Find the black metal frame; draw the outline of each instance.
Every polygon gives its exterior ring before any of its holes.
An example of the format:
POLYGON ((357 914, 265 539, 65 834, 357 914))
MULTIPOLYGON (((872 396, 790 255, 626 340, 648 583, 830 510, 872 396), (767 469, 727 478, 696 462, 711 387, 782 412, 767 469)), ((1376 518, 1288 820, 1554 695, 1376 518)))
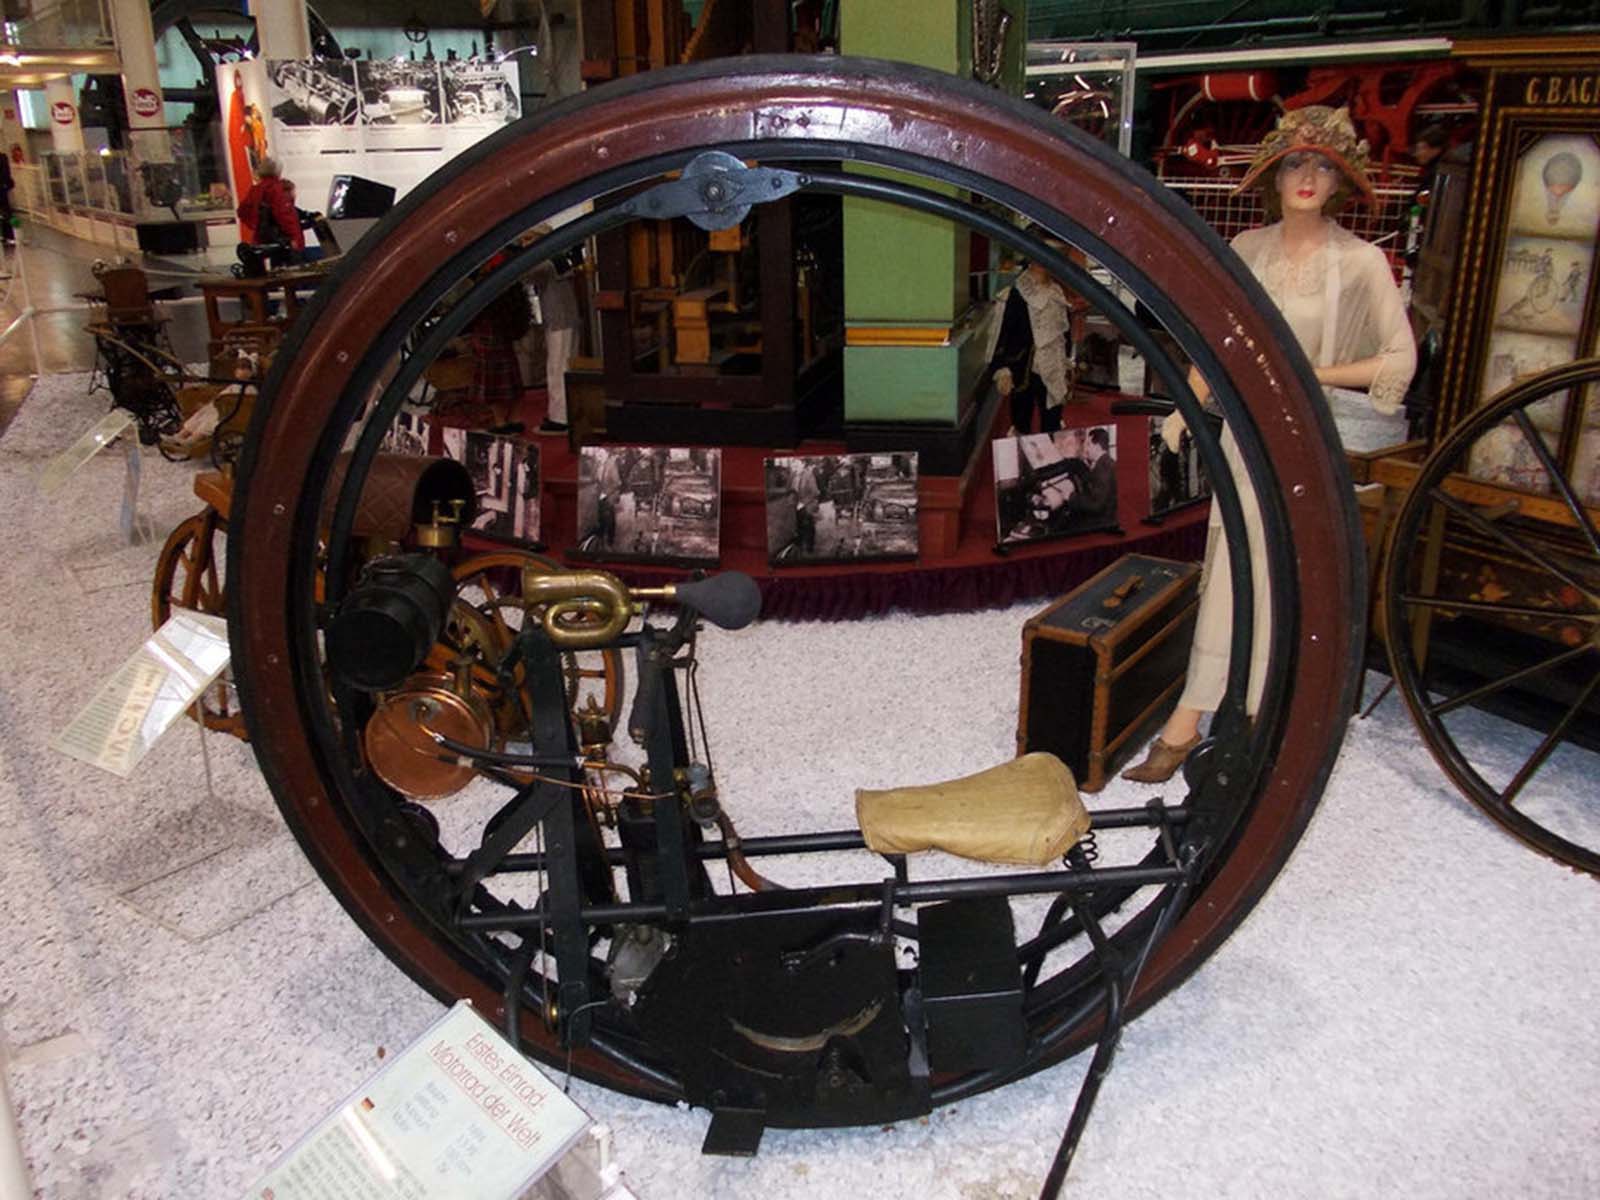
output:
MULTIPOLYGON (((437 314, 376 403, 352 455, 327 539, 326 604, 335 608, 353 571, 352 542, 348 533, 360 484, 385 428, 427 363, 503 289, 546 260, 649 209, 646 191, 582 217, 507 259, 450 308, 437 314)), ((1163 377, 1180 410, 1209 432, 1185 374, 1143 324, 1085 269, 1038 237, 977 206, 903 183, 850 176, 801 176, 797 187, 886 200, 967 224, 1040 263, 1103 311, 1163 377)), ((923 903, 960 897, 1082 891, 1125 898, 1141 886, 1185 886, 1194 874, 1172 865, 1108 868, 922 884, 896 883, 892 899, 897 903, 923 903)), ((1233 555, 1235 622, 1228 699, 1213 728, 1211 763, 1260 764, 1256 749, 1266 730, 1244 720, 1242 695, 1252 647, 1250 613, 1254 583, 1246 555, 1233 555)), ((1193 801, 1181 811, 1185 837, 1217 848, 1224 840, 1249 789, 1249 772, 1205 771, 1193 801)), ((501 958, 493 932, 527 933, 548 923, 554 913, 455 913, 448 923, 479 950, 501 958)), ((693 921, 681 878, 660 904, 591 905, 573 909, 573 916, 592 924, 639 920, 693 921)), ((1199 438, 1200 450, 1215 480, 1225 528, 1243 545, 1243 520, 1236 489, 1215 436, 1199 438)), ((1219 372, 1215 401, 1223 411, 1248 420, 1242 400, 1219 372)), ((1274 611, 1292 612, 1286 565, 1269 576, 1279 584, 1274 611)), ((378 811, 390 805, 388 795, 366 778, 355 781, 378 811)), ((979 183, 947 163, 929 172, 941 182, 979 183)), ((772 903, 763 897, 739 897, 715 917, 772 903)), ((817 904, 824 892, 800 890, 785 896, 797 908, 817 904)), ((1143 938, 1154 925, 1156 914, 1149 910, 1124 937, 1143 938)), ((881 885, 865 883, 848 892, 852 898, 878 901, 881 885)), ((359 712, 359 701, 334 680, 335 700, 359 712)), ((968 1093, 963 1086, 934 1091, 937 1104, 968 1093)), ((1161 819, 1142 812, 1118 819, 1161 827, 1161 819)), ((781 150, 781 157, 810 155, 815 148, 797 147, 781 150)), ((1171 307, 1152 293, 1146 304, 1154 311, 1171 307)), ((661 846, 677 844, 672 830, 660 829, 661 846)), ((1054 234, 1083 237, 1082 231, 1057 226, 1054 234)), ((653 171, 672 170, 679 159, 653 164, 653 171)), ((1286 637, 1291 620, 1276 622, 1275 634, 1286 637)), ((439 900, 415 895, 425 908, 438 909, 439 900)), ((905 170, 915 165, 892 155, 890 164, 905 170)), ((331 747, 334 722, 320 718, 331 747)), ((358 723, 345 721, 344 736, 350 738, 358 723)), ((733 153, 747 158, 753 148, 740 146, 733 153)), ((661 748, 651 745, 651 758, 665 757, 661 748)), ((842 896, 842 889, 829 888, 826 896, 842 896)), ((1042 956, 1048 943, 1035 939, 1042 956)), ((352 745, 350 761, 360 761, 352 745)))
POLYGON ((101 386, 111 395, 113 407, 129 411, 138 423, 141 443, 159 445, 162 437, 177 432, 182 419, 171 380, 154 359, 168 356, 160 337, 144 323, 113 324, 103 323, 88 326, 96 347, 95 369, 91 372, 90 392, 101 386))
MULTIPOLYGON (((1086 1003, 1105 1006, 1101 1035, 1056 1161, 1063 1176, 1111 1063, 1126 1011, 1125 1000, 1150 949, 1172 923, 1212 850, 1225 838, 1249 789, 1248 772, 1238 772, 1232 785, 1205 771, 1195 806, 1119 811, 1097 815, 1101 827, 1148 827, 1158 832, 1157 845, 1139 866, 1095 868, 1077 850, 1067 870, 918 883, 897 863, 897 878, 880 883, 723 897, 713 895, 702 863, 727 855, 726 847, 703 843, 672 802, 655 805, 653 846, 661 899, 651 902, 598 902, 582 878, 600 863, 637 869, 635 849, 586 848, 590 861, 579 862, 577 804, 556 785, 535 785, 508 805, 491 853, 487 841, 459 873, 454 932, 503 962, 508 1029, 533 997, 560 1026, 563 1043, 608 1049, 588 986, 590 929, 658 921, 678 930, 737 918, 740 913, 811 910, 821 905, 882 904, 886 909, 958 899, 1052 893, 1061 899, 1022 951, 1036 1019, 1066 997, 1038 979, 1045 956, 1074 937, 1087 933, 1094 970, 1104 984, 1086 1003), (548 872, 547 901, 532 911, 492 911, 480 886, 501 871, 548 872), (1115 942, 1099 920, 1146 886, 1166 890, 1115 942), (504 853, 539 823, 547 849, 535 856, 504 853), (549 980, 533 969, 534 959, 553 942, 557 984, 553 1012, 549 980), (506 957, 495 934, 520 936, 519 949, 506 957), (1131 941, 1139 950, 1125 955, 1118 947, 1131 941)), ((781 194, 807 189, 886 200, 968 225, 1040 262, 1108 314, 1162 376, 1181 408, 1212 436, 1199 438, 1201 453, 1217 480, 1225 526, 1244 542, 1239 498, 1210 422, 1204 421, 1183 371, 1151 334, 1088 271, 1035 236, 974 205, 902 183, 840 175, 801 175, 757 168, 751 171, 781 194)), ((688 213, 698 210, 679 179, 602 207, 511 258, 453 307, 430 315, 427 333, 408 353, 398 374, 375 404, 337 504, 328 547, 328 602, 337 605, 348 569, 348 524, 362 470, 397 407, 427 363, 501 288, 550 257, 641 214, 660 215, 665 200, 688 213)), ((671 778, 686 763, 683 720, 671 669, 662 669, 661 635, 648 627, 637 635, 641 704, 654 708, 646 741, 653 778, 671 778)), ((1218 720, 1220 737, 1207 761, 1250 763, 1259 758, 1247 744, 1265 734, 1243 720, 1240 694, 1251 651, 1251 620, 1235 620, 1229 703, 1218 720)), ((535 695, 535 745, 572 744, 559 677, 559 655, 534 635, 528 661, 535 695), (545 666, 557 674, 540 684, 545 666)), ((731 1104, 715 1116, 706 1146, 753 1150, 765 1114, 731 1104)), ((743 853, 762 855, 848 851, 865 847, 859 834, 827 834, 745 842, 743 853)), ((1000 1081, 999 1071, 930 1086, 930 1103, 945 1103, 1000 1081)), ((1233 569, 1236 613, 1249 613, 1254 585, 1245 556, 1235 555, 1233 569)), ((1033 1055, 1044 1055, 1079 1024, 1067 1019, 1036 1040, 1033 1055)), ((1218 406, 1243 414, 1243 401, 1219 375, 1218 406)), ((1279 581, 1278 612, 1288 611, 1286 566, 1271 575, 1279 581)))

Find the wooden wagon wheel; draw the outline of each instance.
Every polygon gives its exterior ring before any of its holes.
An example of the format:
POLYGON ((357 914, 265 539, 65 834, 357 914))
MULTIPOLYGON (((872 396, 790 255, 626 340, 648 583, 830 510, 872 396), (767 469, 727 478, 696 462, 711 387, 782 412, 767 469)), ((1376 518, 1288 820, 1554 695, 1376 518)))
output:
MULTIPOLYGON (((169 536, 158 556, 151 598, 153 628, 159 629, 170 617, 175 607, 226 617, 227 601, 221 570, 228 523, 210 506, 180 523, 169 536)), ((228 670, 198 700, 205 727, 248 740, 248 734, 228 670)))
POLYGON ((1588 359, 1545 372, 1502 393, 1451 434, 1424 463, 1395 521, 1388 547, 1383 596, 1391 669, 1404 699, 1435 760, 1466 797, 1520 840, 1563 863, 1600 875, 1600 811, 1593 794, 1559 795, 1530 786, 1564 741, 1585 737, 1592 748, 1600 720, 1600 514, 1591 489, 1587 506, 1549 443, 1583 436, 1582 408, 1600 375, 1600 359, 1588 359), (1534 731, 1518 746, 1514 729, 1485 725, 1484 710, 1502 714, 1534 731))
MULTIPOLYGON (((355 575, 352 522, 365 471, 424 368, 503 288, 577 243, 644 217, 650 202, 712 203, 684 181, 689 166, 717 152, 771 187, 889 202, 979 231, 1070 282, 1147 358, 1195 430, 1229 543, 1242 548, 1246 531, 1238 490, 1185 376, 1191 359, 1210 384, 1262 509, 1268 578, 1255 577, 1248 553, 1233 554, 1233 662, 1210 753, 1190 763, 1181 840, 1208 848, 1192 901, 1168 924, 1170 887, 1154 884, 1108 943, 1128 960, 1149 952, 1126 1006, 1136 1014, 1188 977, 1258 901, 1305 828, 1332 767, 1352 703, 1361 649, 1359 523, 1321 391, 1289 328, 1247 270, 1185 204, 1125 160, 1044 113, 981 86, 899 63, 752 56, 647 73, 546 108, 469 150, 413 192, 332 272, 276 360, 242 457, 230 557, 232 637, 241 690, 262 764, 290 828, 352 917, 407 972, 441 998, 469 997, 485 1015, 507 1017, 528 1053, 606 1086, 670 1102, 687 1095, 681 1063, 618 1002, 601 1000, 585 1041, 568 1046, 534 1006, 508 1004, 508 986, 536 994, 541 975, 496 929, 515 903, 510 876, 477 876, 467 896, 453 848, 420 844, 391 793, 360 772, 348 742, 363 699, 323 671, 317 637, 355 575), (1172 335, 1166 351, 1113 293, 1043 238, 1050 234, 1102 264, 1172 335), (1266 653, 1267 683, 1259 716, 1244 715, 1252 649, 1266 653), (1251 594, 1264 591, 1273 620, 1269 646, 1252 647, 1251 594), (839 162, 868 162, 917 184, 836 170, 839 162), (528 236, 561 213, 585 213, 545 237, 528 236), (317 542, 325 501, 333 504, 324 557, 317 542), (330 594, 319 604, 314 583, 324 561, 330 594), (344 482, 332 483, 334 460, 350 451, 344 482)), ((1082 932, 1060 927, 1017 948, 1031 975, 1022 1002, 1026 1059, 1015 1066, 965 1069, 931 1078, 925 1101, 943 1105, 1047 1066, 1095 1041, 1101 1008, 1116 986, 1089 955, 1082 932)), ((768 1124, 874 1123, 906 1114, 881 1097, 855 1108, 821 1111, 800 1105, 766 1113, 768 1124)), ((718 894, 739 934, 754 895, 718 894)), ((1141 876, 1137 862, 1104 885, 1141 876)), ((608 976, 607 962, 591 955, 593 977, 608 976)))
MULTIPOLYGON (((526 551, 506 550, 478 554, 462 560, 451 570, 465 600, 487 613, 508 647, 517 627, 513 613, 493 602, 519 595, 523 568, 532 565, 551 572, 564 569, 555 560, 526 551)), ((615 728, 624 697, 626 676, 624 658, 619 650, 609 649, 563 655, 569 705, 576 713, 584 709, 591 698, 605 718, 607 731, 615 728)))

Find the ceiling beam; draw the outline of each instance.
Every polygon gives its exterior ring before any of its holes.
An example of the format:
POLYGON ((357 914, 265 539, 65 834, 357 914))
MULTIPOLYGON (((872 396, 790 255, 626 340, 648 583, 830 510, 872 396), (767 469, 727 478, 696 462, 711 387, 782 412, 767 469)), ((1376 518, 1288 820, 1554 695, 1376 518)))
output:
POLYGON ((114 49, 98 47, 47 48, 0 45, 0 88, 39 87, 48 79, 74 74, 121 75, 121 62, 114 49))

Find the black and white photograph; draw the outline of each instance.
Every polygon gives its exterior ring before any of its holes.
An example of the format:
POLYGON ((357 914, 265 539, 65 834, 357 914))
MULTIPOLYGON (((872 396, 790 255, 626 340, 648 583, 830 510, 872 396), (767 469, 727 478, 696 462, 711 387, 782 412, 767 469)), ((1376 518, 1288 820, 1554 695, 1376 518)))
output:
POLYGON ((445 121, 450 124, 475 124, 502 125, 517 120, 522 113, 515 64, 481 60, 466 60, 439 64, 443 90, 445 121))
POLYGON ((403 454, 420 456, 428 454, 429 434, 428 408, 407 406, 402 407, 384 436, 380 449, 385 453, 403 454))
POLYGON ((621 559, 678 564, 716 563, 719 559, 721 451, 712 448, 618 447, 585 446, 580 453, 576 556, 595 559, 621 559))
POLYGON ((1054 432, 997 439, 992 443, 995 479, 998 544, 1007 545, 1118 528, 1115 426, 1104 425, 1058 430, 1054 432))
POLYGON ((774 457, 764 460, 768 557, 771 564, 788 566, 830 562, 915 558, 918 551, 918 472, 915 452, 900 453, 774 457))
POLYGON ((1151 417, 1149 432, 1149 477, 1150 517, 1157 518, 1209 498, 1211 491, 1194 439, 1187 427, 1181 432, 1176 450, 1169 447, 1162 435, 1163 417, 1151 417))
POLYGON ((452 428, 443 431, 443 447, 445 455, 465 465, 471 477, 477 500, 477 513, 472 526, 473 532, 495 539, 533 543, 540 539, 540 493, 538 445, 518 438, 452 428))
POLYGON ((421 61, 363 60, 356 64, 362 124, 373 126, 417 126, 436 125, 442 122, 443 104, 437 63, 421 61))
POLYGON ((356 64, 345 60, 314 60, 284 59, 269 61, 267 65, 268 93, 272 117, 283 126, 297 127, 353 125, 358 121, 360 108, 355 74, 356 64))

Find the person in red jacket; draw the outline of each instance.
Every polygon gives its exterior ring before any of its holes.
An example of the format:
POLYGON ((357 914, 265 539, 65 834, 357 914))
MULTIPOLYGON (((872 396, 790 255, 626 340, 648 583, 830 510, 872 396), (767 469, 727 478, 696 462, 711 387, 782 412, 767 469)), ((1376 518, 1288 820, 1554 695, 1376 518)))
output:
POLYGON ((304 234, 287 185, 281 177, 281 168, 276 159, 266 155, 258 164, 256 179, 238 206, 237 214, 245 229, 248 244, 261 247, 286 246, 293 252, 283 251, 267 255, 274 266, 281 266, 298 258, 305 249, 304 234))

